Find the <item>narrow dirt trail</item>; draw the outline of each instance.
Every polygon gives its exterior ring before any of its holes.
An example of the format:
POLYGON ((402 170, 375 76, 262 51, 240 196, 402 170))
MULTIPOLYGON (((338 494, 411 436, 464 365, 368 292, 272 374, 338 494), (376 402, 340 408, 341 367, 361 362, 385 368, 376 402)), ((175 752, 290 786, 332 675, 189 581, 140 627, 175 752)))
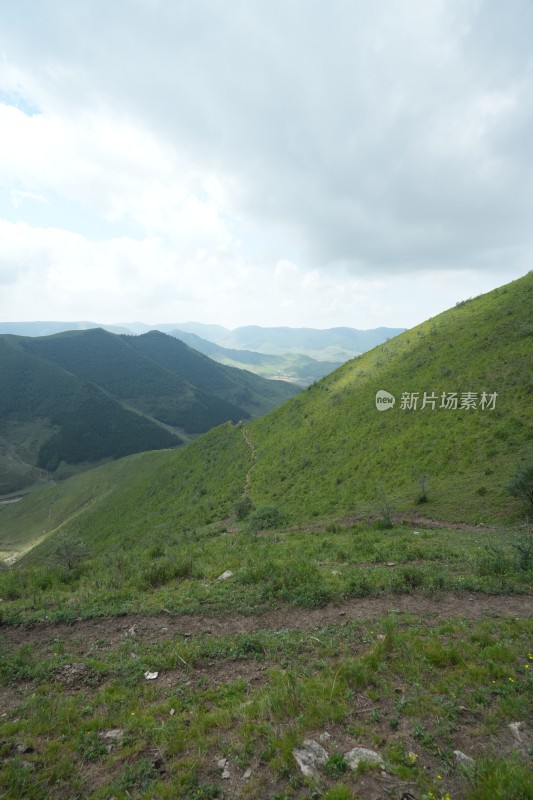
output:
POLYGON ((186 614, 161 613, 156 615, 132 614, 88 620, 81 620, 70 625, 41 623, 15 626, 0 625, 0 640, 5 647, 14 648, 24 644, 45 647, 56 641, 60 641, 76 652, 87 653, 94 642, 105 641, 108 646, 118 645, 129 636, 134 636, 136 640, 151 643, 182 637, 236 635, 264 630, 277 631, 299 630, 303 632, 328 625, 342 625, 351 620, 371 620, 394 612, 415 615, 418 623, 435 624, 455 616, 472 620, 508 616, 520 619, 533 619, 533 595, 517 596, 470 594, 459 595, 447 594, 437 598, 428 598, 421 595, 411 594, 355 599, 336 605, 329 605, 321 609, 297 609, 285 607, 252 616, 233 614, 218 617, 186 614))
POLYGON ((257 455, 255 446, 251 439, 248 429, 245 427, 242 428, 243 437, 245 441, 251 452, 252 464, 249 469, 246 475, 244 488, 243 491, 243 496, 247 496, 249 493, 251 485, 251 474, 257 463, 257 455))

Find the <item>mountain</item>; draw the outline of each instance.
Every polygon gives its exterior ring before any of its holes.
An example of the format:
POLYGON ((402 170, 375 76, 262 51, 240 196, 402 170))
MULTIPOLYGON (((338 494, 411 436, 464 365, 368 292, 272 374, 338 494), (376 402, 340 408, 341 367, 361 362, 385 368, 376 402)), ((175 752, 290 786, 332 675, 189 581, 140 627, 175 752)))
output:
MULTIPOLYGON (((383 327, 367 330, 340 327, 328 329, 246 326, 230 330, 219 325, 190 322, 180 324, 172 323, 149 325, 139 322, 109 325, 86 322, 26 322, 0 323, 0 332, 26 336, 43 336, 73 330, 85 330, 99 327, 112 333, 141 335, 156 330, 176 336, 191 344, 192 340, 181 334, 185 333, 218 345, 227 350, 253 351, 263 354, 282 356, 282 360, 272 359, 264 364, 263 377, 273 377, 289 369, 291 378, 321 377, 339 364, 382 343, 404 331, 406 329, 383 327), (327 366, 318 367, 314 364, 315 360, 330 362, 327 366), (312 360, 296 359, 295 355, 306 356, 312 360)), ((253 366, 253 362, 221 353, 220 358, 206 351, 203 343, 199 351, 225 363, 240 367, 243 362, 253 366)))
POLYGON ((341 365, 342 361, 332 362, 314 359, 308 356, 297 353, 289 353, 277 355, 261 353, 247 350, 226 348, 200 337, 195 334, 175 329, 169 332, 196 350, 223 364, 248 370, 265 378, 286 380, 302 386, 306 386, 321 378, 341 365))
POLYGON ((342 362, 368 350, 403 332, 404 328, 388 328, 382 327, 369 330, 361 330, 345 327, 327 329, 245 326, 230 330, 217 326, 206 325, 199 323, 189 322, 174 326, 176 330, 182 330, 213 342, 226 348, 256 351, 260 353, 273 354, 298 353, 321 360, 342 362))
POLYGON ((27 340, 7 335, 0 337, 0 369, 2 376, 0 387, 0 494, 15 491, 56 470, 61 461, 71 464, 93 463, 110 458, 116 458, 142 450, 175 447, 181 443, 181 439, 147 419, 127 409, 100 388, 33 354, 24 346, 27 340))
POLYGON ((9 334, 21 336, 47 336, 72 330, 85 330, 103 327, 110 332, 119 333, 130 333, 132 332, 128 326, 117 325, 101 326, 96 323, 85 321, 72 322, 50 321, 32 321, 28 322, 0 322, 0 334, 9 334))
POLYGON ((51 488, 44 488, 17 505, 1 509, 2 518, 24 539, 63 524, 63 531, 102 547, 177 525, 186 528, 235 520, 235 508, 245 495, 257 510, 272 509, 285 526, 356 517, 420 514, 449 521, 487 524, 520 518, 524 509, 519 499, 511 498, 505 487, 532 445, 532 403, 533 381, 530 310, 533 302, 533 273, 521 279, 481 297, 467 301, 351 361, 262 418, 245 424, 219 426, 178 451, 136 456, 121 462, 120 480, 115 480, 116 467, 109 465, 51 488), (71 524, 60 515, 48 522, 45 518, 51 495, 66 498, 73 491, 82 510, 71 524), (376 408, 376 396, 384 390, 396 399, 385 412, 376 408), (91 496, 90 508, 82 505, 91 496))
POLYGON ((0 463, 1 473, 0 494, 15 491, 38 477, 37 469, 54 472, 62 461, 69 465, 120 457, 141 450, 174 447, 182 442, 181 434, 199 434, 229 419, 235 421, 264 413, 294 394, 296 389, 284 382, 270 382, 249 373, 219 365, 174 338, 155 332, 136 337, 112 334, 99 328, 61 333, 46 337, 18 337, 7 335, 0 337, 0 369, 6 378, 0 391, 0 463))

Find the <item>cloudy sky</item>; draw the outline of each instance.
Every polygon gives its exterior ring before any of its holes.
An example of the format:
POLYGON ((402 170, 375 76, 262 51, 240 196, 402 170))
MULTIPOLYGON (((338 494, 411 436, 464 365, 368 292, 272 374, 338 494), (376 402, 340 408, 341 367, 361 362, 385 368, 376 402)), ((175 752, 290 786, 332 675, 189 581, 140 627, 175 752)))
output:
POLYGON ((533 264, 533 2, 527 0, 137 0, 0 0, 0 319, 7 321, 39 319, 166 322, 203 321, 233 327, 246 324, 328 327, 411 326, 456 303, 526 274, 533 264))

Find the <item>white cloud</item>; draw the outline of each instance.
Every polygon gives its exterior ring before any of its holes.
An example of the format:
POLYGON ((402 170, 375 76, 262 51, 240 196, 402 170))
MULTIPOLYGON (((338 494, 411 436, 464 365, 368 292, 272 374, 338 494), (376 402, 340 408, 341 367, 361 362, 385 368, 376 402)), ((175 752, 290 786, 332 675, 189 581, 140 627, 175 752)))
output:
POLYGON ((0 298, 0 312, 27 316, 31 296, 38 316, 84 316, 120 318, 237 320, 320 325, 355 324, 360 313, 372 324, 407 324, 428 315, 471 283, 474 295, 528 271, 533 256, 533 63, 528 32, 533 24, 533 7, 524 0, 509 0, 505 7, 491 0, 394 0, 374 3, 308 0, 236 1, 224 5, 215 0, 117 0, 113 3, 19 0, 15 8, 0 7, 0 214, 11 231, 0 242, 0 278, 12 294, 0 298))

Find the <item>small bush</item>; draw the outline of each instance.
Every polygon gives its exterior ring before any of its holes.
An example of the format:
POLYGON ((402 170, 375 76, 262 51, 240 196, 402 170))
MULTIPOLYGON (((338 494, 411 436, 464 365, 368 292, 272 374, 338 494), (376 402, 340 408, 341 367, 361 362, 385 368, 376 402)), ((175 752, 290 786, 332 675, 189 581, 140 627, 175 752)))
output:
POLYGON ((143 580, 153 588, 157 588, 166 584, 175 579, 182 578, 187 578, 192 576, 193 568, 192 559, 185 558, 174 561, 167 557, 151 564, 142 573, 143 580))
POLYGON ((261 530, 276 528, 280 526, 284 517, 278 507, 274 506, 260 506, 251 513, 249 517, 249 526, 250 532, 255 533, 261 530))
POLYGON ((525 463, 516 470, 515 474, 507 487, 508 492, 513 496, 521 498, 533 508, 533 456, 529 456, 525 463))
POLYGON ((249 515, 253 508, 252 500, 247 496, 243 496, 245 497, 240 498, 235 505, 235 513, 237 520, 242 521, 249 515))
POLYGON ((327 760, 324 765, 324 772, 331 777, 337 777, 346 772, 349 767, 343 754, 332 754, 327 760))
POLYGON ((533 529, 528 525, 525 530, 512 545, 516 552, 517 556, 517 569, 520 571, 530 571, 533 567, 533 529))
POLYGON ((87 556, 87 546, 82 541, 63 536, 56 541, 50 555, 50 560, 54 563, 70 571, 78 570, 82 562, 87 556))

